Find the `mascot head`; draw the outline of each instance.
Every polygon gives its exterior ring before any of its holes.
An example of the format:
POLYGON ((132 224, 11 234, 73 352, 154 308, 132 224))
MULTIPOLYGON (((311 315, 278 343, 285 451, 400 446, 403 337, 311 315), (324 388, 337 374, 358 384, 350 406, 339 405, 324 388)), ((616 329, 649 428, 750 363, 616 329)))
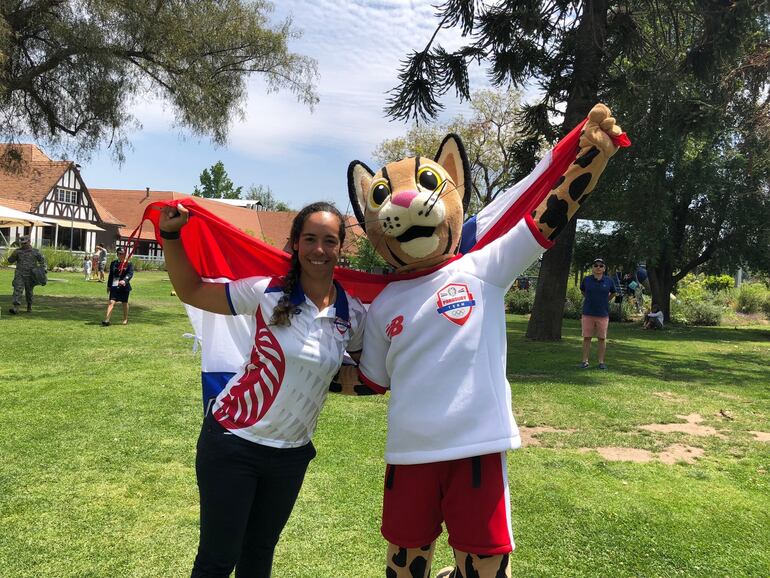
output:
POLYGON ((423 269, 439 264, 455 254, 459 245, 464 213, 470 200, 471 189, 469 164, 460 137, 451 133, 442 142, 434 160, 417 156, 390 163, 375 174, 360 161, 353 161, 348 167, 348 184, 350 200, 357 218, 375 249, 388 263, 401 272, 423 269))

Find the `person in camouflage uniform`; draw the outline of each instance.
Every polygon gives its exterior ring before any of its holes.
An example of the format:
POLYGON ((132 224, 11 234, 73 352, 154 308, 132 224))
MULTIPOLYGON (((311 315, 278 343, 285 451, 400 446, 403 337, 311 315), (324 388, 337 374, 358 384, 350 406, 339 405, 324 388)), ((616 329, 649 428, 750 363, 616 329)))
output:
POLYGON ((8 259, 8 263, 16 263, 16 268, 14 278, 12 283, 13 289, 12 307, 8 310, 10 314, 17 314, 21 303, 22 294, 26 292, 27 311, 31 313, 33 300, 33 292, 35 281, 33 270, 38 265, 45 267, 45 260, 41 252, 38 249, 31 247, 29 235, 22 235, 20 238, 21 246, 10 255, 8 259))

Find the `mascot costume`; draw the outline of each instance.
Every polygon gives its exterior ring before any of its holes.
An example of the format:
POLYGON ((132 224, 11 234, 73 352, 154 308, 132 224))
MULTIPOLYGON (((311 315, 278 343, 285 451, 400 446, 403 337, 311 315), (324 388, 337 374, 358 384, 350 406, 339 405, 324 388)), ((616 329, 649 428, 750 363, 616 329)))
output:
MULTIPOLYGON (((505 377, 506 355, 504 296, 518 274, 548 248, 593 189, 609 158, 621 147, 630 144, 604 104, 593 107, 588 118, 561 140, 528 176, 463 224, 463 215, 471 194, 470 171, 461 140, 452 134, 444 140, 434 160, 418 157, 390 163, 375 174, 357 160, 348 169, 349 191, 356 216, 377 251, 397 270, 395 274, 382 276, 338 268, 334 276, 350 294, 371 305, 367 318, 364 349, 360 367, 344 366, 329 390, 356 395, 390 392, 382 533, 389 542, 386 577, 428 578, 436 539, 446 524, 457 567, 440 570, 438 578, 510 577, 509 554, 513 549, 506 470, 506 451, 521 446, 512 412, 510 387, 505 377)), ((188 199, 151 203, 142 217, 152 222, 159 243, 159 213, 164 206, 186 205, 191 217, 180 233, 186 254, 200 276, 210 282, 224 282, 254 276, 285 276, 291 256, 252 237, 188 199)), ((250 353, 256 324, 254 317, 216 315, 188 307, 197 343, 201 343, 203 404, 206 409, 250 353)), ((138 239, 141 223, 131 236, 138 239)), ((129 260, 136 243, 130 245, 129 260)))
MULTIPOLYGON (((439 571, 438 578, 498 578, 510 575, 509 553, 513 550, 506 467, 506 452, 522 445, 511 407, 511 390, 506 378, 506 339, 504 296, 518 275, 547 249, 592 191, 609 158, 628 141, 605 105, 597 104, 574 136, 569 167, 550 181, 545 198, 523 194, 543 176, 557 149, 523 182, 502 194, 479 217, 463 226, 463 215, 471 195, 469 167, 462 143, 456 135, 447 135, 434 159, 419 157, 392 162, 375 173, 356 160, 348 168, 349 191, 355 214, 377 252, 404 277, 388 284, 372 303, 367 315, 363 354, 358 368, 361 381, 376 394, 390 391, 382 532, 388 543, 386 576, 396 578, 428 578, 436 539, 445 523, 457 566, 439 571), (483 224, 488 234, 477 238, 483 224)), ((560 145, 571 146, 566 138, 560 145)))

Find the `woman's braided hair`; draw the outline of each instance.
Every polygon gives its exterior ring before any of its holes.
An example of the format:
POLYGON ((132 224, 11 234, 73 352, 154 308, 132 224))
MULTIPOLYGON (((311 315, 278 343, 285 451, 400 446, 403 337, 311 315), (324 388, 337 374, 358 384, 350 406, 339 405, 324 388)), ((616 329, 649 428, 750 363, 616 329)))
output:
POLYGON ((330 212, 339 219, 339 233, 340 247, 343 244, 346 232, 344 218, 340 211, 333 204, 326 202, 317 202, 306 206, 296 215, 292 223, 289 243, 292 249, 290 268, 284 279, 283 288, 283 294, 274 309, 270 321, 270 325, 287 326, 291 325, 291 317, 294 311, 294 307, 290 302, 290 297, 296 285, 300 283, 301 267, 297 252, 293 246, 297 243, 304 226, 305 220, 311 215, 318 212, 330 212))

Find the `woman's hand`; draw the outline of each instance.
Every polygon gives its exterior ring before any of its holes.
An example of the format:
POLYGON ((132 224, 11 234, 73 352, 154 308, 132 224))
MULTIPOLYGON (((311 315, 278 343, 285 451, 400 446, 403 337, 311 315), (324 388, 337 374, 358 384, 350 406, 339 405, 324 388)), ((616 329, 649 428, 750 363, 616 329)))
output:
POLYGON ((167 206, 161 210, 159 221, 159 228, 163 231, 171 233, 178 232, 189 221, 189 210, 180 204, 175 207, 167 206))

